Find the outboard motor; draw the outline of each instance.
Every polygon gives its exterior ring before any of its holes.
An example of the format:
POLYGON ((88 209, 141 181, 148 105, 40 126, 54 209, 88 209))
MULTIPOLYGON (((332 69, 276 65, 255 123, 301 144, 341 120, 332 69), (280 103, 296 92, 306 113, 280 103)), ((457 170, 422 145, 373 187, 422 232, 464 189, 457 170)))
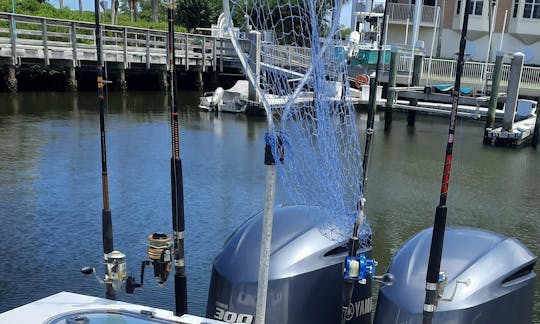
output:
MULTIPOLYGON (((340 323, 343 280, 343 263, 347 253, 346 242, 335 242, 324 236, 318 228, 323 224, 318 216, 321 212, 319 208, 306 206, 284 206, 275 208, 271 249, 266 317, 266 323, 293 324, 319 324, 340 323)), ((220 320, 231 323, 254 323, 261 238, 262 220, 261 212, 244 223, 229 237, 222 251, 214 260, 206 313, 206 317, 220 320)), ((371 323, 372 300, 371 295, 371 280, 364 285, 355 284, 353 295, 346 318, 349 324, 371 323)), ((359 253, 370 253, 370 248, 360 249, 359 253)))
MULTIPOLYGON (((433 318, 433 323, 530 323, 532 318, 533 299, 536 274, 534 268, 537 258, 517 240, 483 230, 468 228, 446 228, 439 286, 439 302, 433 318)), ((432 228, 419 233, 404 245, 394 258, 388 271, 395 275, 395 283, 391 286, 385 286, 380 289, 374 323, 422 323, 427 267, 432 234, 432 228)))
POLYGON ((224 94, 224 90, 222 87, 218 87, 214 92, 211 98, 210 103, 210 105, 214 108, 212 109, 218 110, 219 105, 222 99, 224 94))

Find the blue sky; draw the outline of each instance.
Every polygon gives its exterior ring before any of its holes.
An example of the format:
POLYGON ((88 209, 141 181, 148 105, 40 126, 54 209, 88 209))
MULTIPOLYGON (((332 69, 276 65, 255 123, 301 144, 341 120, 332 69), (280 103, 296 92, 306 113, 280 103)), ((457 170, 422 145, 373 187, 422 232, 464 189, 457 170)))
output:
MULTIPOLYGON (((350 26, 351 6, 352 1, 349 1, 343 8, 341 16, 341 25, 348 27, 350 26)), ((74 10, 78 10, 78 0, 64 0, 64 6, 68 7, 74 10)), ((83 10, 93 10, 94 6, 94 0, 83 0, 83 10)), ((59 6, 59 0, 50 0, 48 2, 57 7, 59 6)), ((110 0, 107 0, 109 3, 108 7, 110 8, 110 0)))

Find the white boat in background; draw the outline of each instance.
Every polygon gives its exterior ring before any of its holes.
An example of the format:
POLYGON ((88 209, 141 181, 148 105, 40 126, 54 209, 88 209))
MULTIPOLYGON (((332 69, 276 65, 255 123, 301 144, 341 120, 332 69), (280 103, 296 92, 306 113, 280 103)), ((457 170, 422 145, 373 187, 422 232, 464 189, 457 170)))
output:
POLYGON ((248 90, 249 84, 247 80, 239 80, 230 89, 224 90, 222 87, 218 87, 214 92, 206 92, 200 99, 199 108, 203 110, 212 111, 239 113, 245 112, 246 106, 245 102, 248 100, 248 90))

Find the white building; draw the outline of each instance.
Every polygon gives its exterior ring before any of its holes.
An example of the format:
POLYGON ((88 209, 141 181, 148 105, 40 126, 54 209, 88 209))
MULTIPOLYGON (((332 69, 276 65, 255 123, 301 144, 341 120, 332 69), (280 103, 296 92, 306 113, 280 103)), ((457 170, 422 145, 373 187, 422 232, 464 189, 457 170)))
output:
MULTIPOLYGON (((519 51, 525 53, 525 64, 540 64, 540 0, 471 0, 466 54, 469 59, 481 61, 485 61, 489 53, 489 61, 494 60, 495 52, 500 49, 507 52, 515 52, 519 51), (491 50, 489 48, 491 37, 491 50)), ((418 39, 424 41, 426 53, 430 54, 433 43, 433 55, 445 58, 454 58, 458 48, 466 1, 462 0, 423 0, 422 15, 418 39), (436 26, 438 15, 440 20, 436 26)), ((388 13, 389 17, 387 39, 387 44, 411 44, 414 7, 415 0, 397 0, 389 4, 388 13)), ((375 0, 373 5, 371 0, 353 0, 351 21, 354 22, 356 12, 371 8, 377 12, 381 12, 385 9, 375 0)))

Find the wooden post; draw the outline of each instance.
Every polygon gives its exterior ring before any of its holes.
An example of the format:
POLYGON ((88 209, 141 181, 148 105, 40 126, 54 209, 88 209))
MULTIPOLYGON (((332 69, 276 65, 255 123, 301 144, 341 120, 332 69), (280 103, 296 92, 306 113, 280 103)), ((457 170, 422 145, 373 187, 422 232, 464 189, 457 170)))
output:
POLYGON ((161 70, 159 71, 160 81, 160 87, 162 91, 168 92, 168 88, 169 88, 167 70, 161 70))
MULTIPOLYGON (((249 63, 251 71, 253 71, 256 79, 256 82, 260 82, 259 77, 260 79, 261 49, 261 36, 260 32, 256 31, 250 31, 248 35, 249 43, 249 63)), ((249 85, 248 100, 259 103, 260 99, 255 88, 250 82, 249 85)))
POLYGON ((219 80, 218 73, 214 71, 214 72, 211 73, 211 87, 215 89, 216 88, 217 88, 219 80))
POLYGON ((196 82, 195 84, 199 91, 203 91, 204 87, 203 75, 203 71, 201 70, 200 70, 196 72, 197 76, 196 82))
POLYGON ((150 32, 148 29, 146 32, 146 69, 149 70, 150 68, 151 61, 150 58, 150 32))
POLYGON ((185 60, 185 70, 188 71, 189 69, 189 48, 188 44, 189 44, 188 34, 185 34, 184 41, 184 45, 185 54, 184 52, 185 60))
POLYGON ((10 26, 9 24, 10 32, 11 51, 12 65, 15 66, 17 65, 16 47, 16 43, 17 35, 15 24, 15 19, 13 15, 9 15, 10 22, 10 26))
POLYGON ((520 52, 513 53, 513 56, 508 80, 507 93, 507 97, 506 101, 504 114, 503 119, 503 129, 509 131, 513 129, 514 120, 517 102, 519 93, 519 89, 521 78, 524 58, 524 54, 520 52))
POLYGON ((125 67, 124 69, 121 65, 119 68, 118 79, 119 88, 124 95, 127 91, 127 85, 125 71, 125 67))
POLYGON ((202 71, 205 72, 206 70, 206 37, 202 37, 202 71))
POLYGON ((488 107, 488 111, 486 116, 486 120, 483 140, 484 144, 490 144, 491 140, 488 136, 488 131, 494 127, 494 125, 499 94, 500 84, 502 73, 502 69, 504 54, 502 51, 497 51, 496 56, 493 74, 492 74, 490 99, 488 107))
POLYGON ((67 71, 66 86, 67 90, 73 92, 77 92, 78 87, 78 83, 77 83, 75 66, 69 66, 68 68, 67 66, 67 71))
POLYGON ((70 37, 72 48, 72 63, 73 67, 78 66, 77 47, 77 42, 76 27, 76 23, 74 22, 71 23, 70 32, 70 37))
POLYGON ((220 38, 220 72, 223 72, 223 63, 224 49, 223 38, 220 38))
POLYGON ((392 119, 392 108, 394 103, 395 97, 395 90, 393 89, 396 85, 397 72, 397 68, 399 60, 397 47, 392 46, 391 51, 391 57, 389 70, 389 74, 387 88, 387 99, 385 107, 385 128, 384 126, 385 131, 389 131, 391 129, 392 119))
POLYGON ((217 68, 217 59, 216 42, 216 38, 213 38, 212 43, 212 67, 214 72, 216 72, 217 68))
POLYGON ((6 78, 6 85, 10 93, 14 94, 17 93, 17 87, 16 70, 16 66, 14 65, 8 65, 7 68, 8 70, 6 78))
POLYGON ((127 34, 127 29, 128 28, 124 27, 123 32, 123 45, 124 43, 123 49, 124 65, 124 69, 128 68, 128 58, 127 49, 128 45, 127 34))
MULTIPOLYGON (((421 85, 420 84, 423 68, 423 60, 424 56, 423 53, 417 53, 414 57, 413 73, 412 80, 412 85, 415 86, 421 85)), ((416 114, 416 110, 408 110, 407 118, 407 122, 408 126, 414 126, 415 122, 416 114)), ((418 100, 416 99, 410 99, 410 106, 417 106, 418 100)))
POLYGON ((47 30, 46 21, 45 19, 41 19, 42 23, 42 40, 44 56, 44 61, 46 66, 48 66, 50 62, 49 61, 48 49, 47 34, 47 30))

